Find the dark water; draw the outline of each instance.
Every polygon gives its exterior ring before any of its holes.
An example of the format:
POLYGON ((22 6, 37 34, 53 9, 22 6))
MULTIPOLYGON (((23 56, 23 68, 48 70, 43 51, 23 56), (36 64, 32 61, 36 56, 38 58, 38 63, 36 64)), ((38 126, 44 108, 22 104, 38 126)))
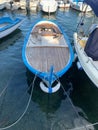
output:
MULTIPOLYGON (((11 130, 70 130, 72 129, 77 130, 80 126, 80 130, 98 130, 98 125, 94 126, 91 126, 86 129, 84 126, 89 124, 90 125, 98 121, 98 89, 94 85, 89 79, 83 70, 81 71, 77 69, 75 61, 72 66, 69 70, 60 80, 68 95, 70 96, 70 99, 66 96, 62 88, 54 94, 50 95, 45 93, 40 90, 39 85, 40 79, 37 78, 35 81, 32 97, 31 97, 32 89, 30 85, 34 78, 34 77, 26 68, 22 60, 22 49, 25 37, 31 26, 34 21, 40 19, 48 19, 48 18, 52 19, 57 20, 69 37, 69 38, 74 49, 73 40, 73 34, 81 17, 81 13, 71 9, 69 10, 59 10, 54 14, 49 17, 45 14, 41 13, 40 11, 36 12, 32 12, 32 11, 27 14, 26 11, 6 11, 0 12, 0 17, 5 16, 9 16, 13 18, 20 17, 25 19, 22 25, 14 32, 10 35, 0 40, 0 128, 4 129, 8 127, 11 130), (32 101, 28 104, 30 97, 32 101), (29 108, 26 110, 27 106, 29 108)), ((88 29, 88 26, 92 23, 93 19, 93 15, 91 13, 87 13, 85 22, 86 24, 85 28, 88 29)))

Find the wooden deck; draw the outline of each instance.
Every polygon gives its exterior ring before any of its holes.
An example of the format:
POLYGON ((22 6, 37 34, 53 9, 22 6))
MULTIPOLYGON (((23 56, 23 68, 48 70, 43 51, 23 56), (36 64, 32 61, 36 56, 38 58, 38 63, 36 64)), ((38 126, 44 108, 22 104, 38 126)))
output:
POLYGON ((69 56, 69 51, 68 47, 57 46, 59 47, 54 46, 53 47, 51 46, 47 46, 49 47, 45 46, 39 47, 34 46, 36 47, 28 47, 26 48, 26 52, 27 60, 29 63, 33 68, 42 72, 49 72, 51 66, 54 66, 54 72, 55 72, 59 71, 65 67, 68 62, 69 58, 70 54, 69 56))

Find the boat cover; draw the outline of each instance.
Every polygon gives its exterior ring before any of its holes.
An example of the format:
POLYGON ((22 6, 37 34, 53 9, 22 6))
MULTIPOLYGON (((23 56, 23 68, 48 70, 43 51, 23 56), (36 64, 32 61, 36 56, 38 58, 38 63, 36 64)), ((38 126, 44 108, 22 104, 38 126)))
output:
POLYGON ((84 0, 84 2, 91 6, 92 9, 98 18, 98 0, 84 0))
POLYGON ((92 58, 94 60, 98 60, 98 28, 96 28, 90 35, 87 42, 84 50, 88 56, 92 58))

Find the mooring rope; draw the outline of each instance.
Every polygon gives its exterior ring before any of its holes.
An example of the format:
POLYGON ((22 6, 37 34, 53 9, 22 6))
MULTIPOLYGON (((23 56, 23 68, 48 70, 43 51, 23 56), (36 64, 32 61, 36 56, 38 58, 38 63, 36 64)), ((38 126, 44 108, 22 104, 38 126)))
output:
POLYGON ((82 120, 79 115, 76 109, 71 100, 69 96, 65 90, 62 84, 56 74, 53 74, 57 77, 57 81, 60 82, 60 83, 65 95, 66 95, 73 109, 78 117, 81 121, 84 126, 82 127, 85 128, 87 130, 87 128, 82 120))
MULTIPOLYGON (((82 127, 78 127, 71 129, 68 130, 80 130, 84 128, 85 127, 80 126, 82 127)), ((93 126, 98 125, 98 122, 92 124, 86 125, 86 127, 90 127, 93 126)))
POLYGON ((71 129, 68 130, 81 130, 82 128, 86 128, 84 129, 89 130, 87 128, 91 126, 93 126, 98 125, 98 122, 92 123, 94 124, 85 125, 81 118, 80 117, 76 109, 71 100, 69 96, 65 90, 58 77, 56 76, 58 75, 53 74, 57 77, 57 81, 60 82, 62 88, 68 99, 74 110, 76 114, 79 118, 84 126, 78 127, 71 129))
POLYGON ((30 88, 32 86, 30 98, 29 99, 26 107, 24 111, 20 117, 13 123, 12 124, 5 127, 0 128, 0 130, 5 130, 11 128, 11 127, 16 125, 23 117, 27 111, 30 104, 30 102, 31 100, 34 87, 34 84, 37 77, 37 74, 36 74, 33 81, 30 85, 30 88))

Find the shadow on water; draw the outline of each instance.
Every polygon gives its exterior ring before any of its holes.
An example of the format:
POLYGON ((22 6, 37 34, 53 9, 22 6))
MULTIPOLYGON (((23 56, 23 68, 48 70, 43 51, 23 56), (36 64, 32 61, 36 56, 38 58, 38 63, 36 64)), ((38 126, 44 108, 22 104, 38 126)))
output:
MULTIPOLYGON (((98 121, 98 89, 92 82, 88 77, 84 71, 82 70, 78 70, 77 65, 76 67, 76 63, 75 62, 71 71, 72 75, 73 75, 72 78, 73 88, 73 92, 71 96, 72 99, 76 106, 78 106, 83 109, 83 110, 86 114, 90 122, 94 123, 98 121)), ((95 126, 96 130, 98 130, 98 125, 95 126)), ((79 114, 82 116, 82 115, 80 112, 79 114)))
POLYGON ((9 45, 13 45, 19 38, 19 36, 20 38, 22 34, 20 29, 16 29, 14 32, 5 37, 1 39, 0 40, 0 50, 2 50, 6 49, 9 45), (11 41, 11 39, 12 39, 12 40, 11 41))
MULTIPOLYGON (((21 58, 21 51, 23 43, 24 38, 31 25, 33 21, 39 18, 43 18, 47 19, 47 15, 43 14, 40 12, 34 14, 31 12, 27 16, 25 11, 17 11, 17 13, 13 12, 13 15, 12 13, 3 11, 3 13, 0 12, 0 16, 6 15, 6 14, 12 17, 20 16, 20 17, 25 15, 26 19, 20 28, 22 29, 22 31, 18 29, 12 34, 5 38, 0 40, 0 50, 3 50, 0 56, 0 67, 1 71, 0 73, 0 77, 2 80, 0 82, 0 88, 3 88, 9 80, 10 75, 14 74, 13 73, 14 68, 15 70, 15 74, 12 78, 10 84, 9 82, 7 90, 4 94, 0 100, 0 126, 4 126, 8 124, 8 125, 12 123, 21 116, 21 115, 24 111, 28 102, 28 98, 30 97, 31 90, 30 85, 34 78, 34 76, 30 71, 26 70, 21 58)), ((68 99, 64 94, 64 90, 63 92, 62 88, 57 92, 53 94, 47 94, 42 91, 41 90, 39 86, 40 79, 38 77, 36 81, 35 80, 35 85, 32 97, 29 108, 22 120, 15 126, 10 129, 11 130, 19 130, 17 129, 24 130, 60 130, 70 130, 70 128, 74 128, 83 126, 77 116, 68 100, 68 99)), ((60 78, 60 80, 66 91, 68 92, 69 88, 70 88, 69 83, 72 83, 72 91, 69 95, 79 114, 80 118, 82 118, 85 123, 85 124, 89 124, 89 122, 93 123, 98 121, 98 90, 89 79, 85 73, 83 72, 85 71, 79 71, 76 66, 76 64, 73 64, 73 65, 65 75, 60 78)), ((71 27, 76 24, 79 17, 78 13, 76 13, 76 11, 69 10, 65 11, 62 12, 58 10, 56 15, 51 15, 50 17, 57 20, 63 27, 64 31, 68 33, 71 40, 73 33, 75 29, 75 26, 71 27), (73 24, 69 24, 73 21, 73 24)), ((96 130, 98 130, 98 127, 96 127, 96 130)), ((93 128, 90 130, 94 130, 93 128)))
MULTIPOLYGON (((60 106, 61 105, 61 101, 66 99, 66 95, 65 95, 63 90, 61 87, 57 92, 52 94, 48 94, 42 91, 40 87, 39 86, 41 79, 37 77, 36 82, 35 80, 34 88, 33 92, 32 99, 34 102, 38 103, 42 111, 46 113, 52 113, 56 111, 60 106)), ((28 86, 30 86, 30 85, 32 82, 34 78, 34 76, 27 68, 27 72, 26 73, 28 86)), ((69 81, 64 79, 66 79, 65 76, 65 74, 61 79, 61 84, 63 81, 64 89, 67 91, 69 89, 68 82, 69 81)), ((30 87, 28 92, 29 94, 31 93, 31 89, 30 87)))
MULTIPOLYGON (((59 118, 55 119, 54 118, 53 124, 51 124, 52 129, 62 129, 60 128, 67 130, 67 129, 70 130, 70 129, 75 127, 76 128, 82 126, 82 127, 88 124, 91 124, 88 122, 90 122, 94 123, 90 120, 88 120, 88 114, 86 117, 86 113, 87 114, 85 109, 82 110, 83 106, 85 107, 85 104, 81 104, 80 102, 79 103, 75 100, 73 100, 77 97, 77 101, 79 98, 79 101, 82 100, 81 101, 85 99, 84 98, 82 95, 81 100, 78 96, 82 94, 76 93, 75 92, 77 91, 75 86, 71 86, 76 84, 74 84, 74 78, 76 81, 76 75, 79 76, 76 73, 75 67, 73 63, 73 65, 66 74, 61 77, 60 80, 61 83, 67 93, 69 97, 72 102, 71 104, 68 98, 64 92, 62 88, 60 88, 60 90, 53 94, 47 94, 42 91, 39 86, 39 84, 41 80, 38 77, 37 80, 35 82, 32 98, 32 101, 38 104, 39 107, 41 111, 45 113, 48 120, 49 120, 50 114, 53 114, 53 117, 57 116, 59 118), (73 107, 72 105, 73 103, 75 105, 74 108, 73 107), (76 74, 73 76, 74 72, 76 74), (75 107, 76 111, 74 110, 75 107), (78 115, 76 114, 78 113, 78 115), (75 101, 75 104, 74 103, 75 101), (76 112, 77 110, 77 113, 76 112)), ((28 69, 26 72, 28 87, 32 83, 34 76, 28 69)), ((29 88, 28 92, 30 95, 31 91, 31 88, 29 88)), ((93 130, 95 129, 91 126, 90 129, 93 130)), ((78 74, 78 71, 77 72, 78 74)))

